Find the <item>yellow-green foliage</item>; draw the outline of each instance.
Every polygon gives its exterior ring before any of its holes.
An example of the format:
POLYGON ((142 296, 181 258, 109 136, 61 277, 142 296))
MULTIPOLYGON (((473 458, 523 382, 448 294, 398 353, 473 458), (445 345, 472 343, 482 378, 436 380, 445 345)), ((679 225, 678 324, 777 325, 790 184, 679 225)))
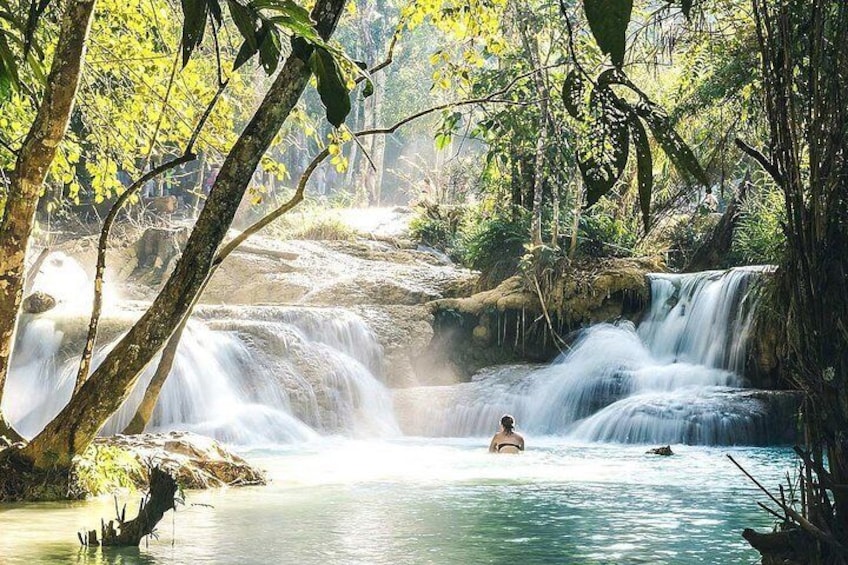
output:
POLYGON ((269 230, 276 238, 287 240, 339 240, 348 241, 356 238, 357 232, 350 226, 346 224, 330 210, 324 210, 317 207, 304 209, 297 213, 292 213, 278 220, 269 230))
POLYGON ((93 444, 83 454, 74 459, 74 487, 84 496, 96 496, 112 493, 119 489, 134 490, 146 483, 146 471, 133 454, 118 447, 93 444))

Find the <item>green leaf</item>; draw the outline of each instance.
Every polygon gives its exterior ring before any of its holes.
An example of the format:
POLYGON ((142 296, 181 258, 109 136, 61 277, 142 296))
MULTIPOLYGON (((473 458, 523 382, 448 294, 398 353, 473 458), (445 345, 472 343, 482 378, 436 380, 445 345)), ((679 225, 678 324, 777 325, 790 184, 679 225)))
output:
POLYGON ((437 150, 443 150, 449 146, 452 139, 452 135, 448 132, 439 132, 435 137, 435 146, 437 150))
POLYGON ((279 63, 281 52, 281 45, 278 31, 273 25, 268 22, 263 22, 259 35, 261 38, 259 46, 260 61, 266 73, 270 75, 274 73, 279 63))
POLYGON ((624 61, 626 30, 630 21, 633 5, 633 0, 584 0, 584 10, 592 33, 596 41, 603 52, 610 55, 613 64, 617 67, 621 67, 624 61))
POLYGON ((4 32, 0 29, 0 104, 8 100, 14 90, 16 90, 19 84, 18 66, 14 54, 10 49, 4 32))
POLYGON ((183 59, 183 68, 187 64, 194 50, 202 41, 205 30, 208 11, 208 5, 207 0, 181 0, 184 19, 181 42, 183 59))
POLYGON ((227 0, 228 5, 231 16, 239 32, 243 38, 250 46, 254 51, 258 49, 259 43, 257 36, 257 31, 258 13, 250 7, 241 5, 236 0, 227 0))
POLYGON ((596 88, 590 95, 591 120, 590 125, 589 147, 578 148, 577 159, 587 190, 587 207, 594 205, 598 200, 612 189, 625 169, 629 152, 629 130, 626 117, 619 107, 619 100, 609 88, 596 88))
POLYGON ((368 98, 374 94, 374 88, 373 81, 369 79, 364 80, 365 84, 362 93, 364 98, 368 98))
POLYGON ((582 119, 583 114, 583 105, 585 90, 585 82, 582 76, 576 70, 572 70, 566 77, 563 83, 562 94, 565 106, 570 115, 574 118, 582 119))
POLYGON ((693 0, 683 0, 681 1, 683 14, 688 19, 690 16, 691 11, 693 4, 693 0))
POLYGON ((646 234, 650 227, 650 211, 653 181, 653 165, 651 149, 645 128, 635 113, 628 113, 628 122, 633 143, 635 147, 637 171, 637 183, 644 228, 646 234))
POLYGON ((349 94, 345 81, 337 64, 332 54, 322 47, 316 47, 310 58, 310 65, 317 78, 317 87, 321 100, 325 107, 327 120, 335 127, 339 127, 344 121, 351 109, 349 94))
POLYGON ((252 6, 259 10, 265 9, 275 13, 267 19, 289 30, 292 34, 300 37, 315 45, 328 47, 315 28, 315 23, 306 9, 290 0, 253 0, 252 6))
POLYGON ((233 71, 236 71, 255 55, 258 49, 245 39, 242 44, 237 54, 233 67, 233 71))
POLYGON ((663 109, 644 97, 635 105, 634 109, 639 116, 644 119, 657 142, 662 148, 677 169, 685 176, 691 177, 705 186, 709 186, 709 179, 692 151, 681 137, 675 131, 668 116, 663 109))

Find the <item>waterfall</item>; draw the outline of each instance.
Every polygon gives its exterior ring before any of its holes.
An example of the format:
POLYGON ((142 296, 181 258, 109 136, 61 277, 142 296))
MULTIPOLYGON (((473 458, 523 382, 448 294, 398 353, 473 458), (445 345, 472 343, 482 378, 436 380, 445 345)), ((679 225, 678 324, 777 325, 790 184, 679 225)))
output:
POLYGON ((731 370, 743 375, 747 340, 754 314, 753 302, 756 294, 747 292, 768 267, 747 267, 721 271, 712 271, 690 274, 651 274, 651 309, 639 328, 639 334, 656 359, 668 362, 682 361, 731 370))
POLYGON ((751 326, 756 284, 762 270, 748 268, 719 272, 650 276, 652 302, 638 329, 630 322, 595 325, 584 330, 568 351, 548 367, 518 371, 508 368, 484 371, 469 383, 430 390, 422 389, 396 392, 396 403, 410 412, 402 422, 406 432, 424 435, 491 435, 501 414, 508 411, 516 416, 520 428, 528 433, 565 435, 578 440, 638 443, 739 444, 770 442, 772 415, 764 399, 745 394, 743 373, 748 333, 751 326))
MULTIPOLYGON (((351 312, 325 309, 263 307, 229 308, 203 307, 187 326, 180 343, 173 369, 161 392, 148 431, 191 430, 231 443, 252 445, 305 440, 324 432, 356 436, 390 435, 398 433, 388 389, 377 379, 382 361, 382 350, 365 323, 351 312)), ((26 437, 32 437, 61 410, 71 396, 79 357, 62 353, 78 350, 75 343, 68 343, 67 334, 77 335, 84 317, 52 317, 49 313, 24 321, 17 341, 3 407, 13 425, 26 437)), ((132 417, 153 374, 158 360, 154 360, 119 411, 106 423, 104 434, 120 432, 132 417)), ((119 338, 97 351, 94 361, 95 367, 119 338)))

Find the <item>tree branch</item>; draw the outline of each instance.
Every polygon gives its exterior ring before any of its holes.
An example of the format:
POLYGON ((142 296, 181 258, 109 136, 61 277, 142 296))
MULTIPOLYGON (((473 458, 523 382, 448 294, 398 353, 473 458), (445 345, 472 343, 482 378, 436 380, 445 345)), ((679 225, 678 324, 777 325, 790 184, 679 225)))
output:
POLYGON ((152 179, 157 177, 165 172, 195 159, 196 155, 193 151, 194 145, 200 132, 204 126, 227 84, 226 82, 219 84, 218 89, 197 124, 183 154, 179 157, 170 160, 150 170, 128 187, 117 199, 104 220, 98 243, 98 253, 94 283, 94 293, 92 309, 86 341, 81 356, 74 389, 74 395, 78 392, 88 377, 102 309, 103 286, 106 264, 106 254, 109 236, 116 217, 127 201, 136 194, 139 189, 152 179))
POLYGON ((751 157, 769 174, 778 185, 783 186, 783 179, 775 164, 768 159, 765 155, 750 145, 740 138, 735 138, 735 143, 738 148, 751 157))

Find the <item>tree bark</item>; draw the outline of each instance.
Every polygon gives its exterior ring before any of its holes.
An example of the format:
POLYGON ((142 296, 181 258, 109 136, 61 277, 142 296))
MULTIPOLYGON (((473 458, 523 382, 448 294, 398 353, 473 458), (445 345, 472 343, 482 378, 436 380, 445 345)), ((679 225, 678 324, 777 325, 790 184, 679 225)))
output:
MULTIPOLYGON (((293 49, 256 112, 225 160, 185 248, 171 276, 151 306, 121 341, 117 344, 69 403, 23 451, 23 455, 33 461, 34 467, 67 466, 73 456, 87 447, 112 413, 118 409, 135 385, 141 373, 163 346, 180 324, 207 278, 217 251, 226 234, 259 161, 304 91, 312 74, 308 64, 311 48, 301 41, 294 41, 293 49)), ((333 33, 346 0, 318 0, 312 12, 319 34, 326 39, 333 33)))
MULTIPOLYGON (((67 3, 61 23, 59 38, 47 80, 44 95, 33 123, 20 150, 10 181, 9 190, 0 228, 0 249, 2 253, 0 260, 0 405, 9 367, 24 283, 24 272, 27 247, 35 219, 35 213, 42 186, 66 129, 74 104, 85 56, 86 44, 96 0, 71 0, 67 3)), ((11 431, 0 410, 0 434, 11 431)))
POLYGON ((531 225, 531 242, 534 247, 542 246, 542 208, 545 178, 548 125, 548 106, 549 92, 541 68, 538 42, 529 27, 528 18, 531 16, 520 7, 517 12, 519 31, 528 62, 531 68, 539 70, 533 74, 534 87, 541 98, 539 105, 539 130, 535 148, 533 190, 531 225))

